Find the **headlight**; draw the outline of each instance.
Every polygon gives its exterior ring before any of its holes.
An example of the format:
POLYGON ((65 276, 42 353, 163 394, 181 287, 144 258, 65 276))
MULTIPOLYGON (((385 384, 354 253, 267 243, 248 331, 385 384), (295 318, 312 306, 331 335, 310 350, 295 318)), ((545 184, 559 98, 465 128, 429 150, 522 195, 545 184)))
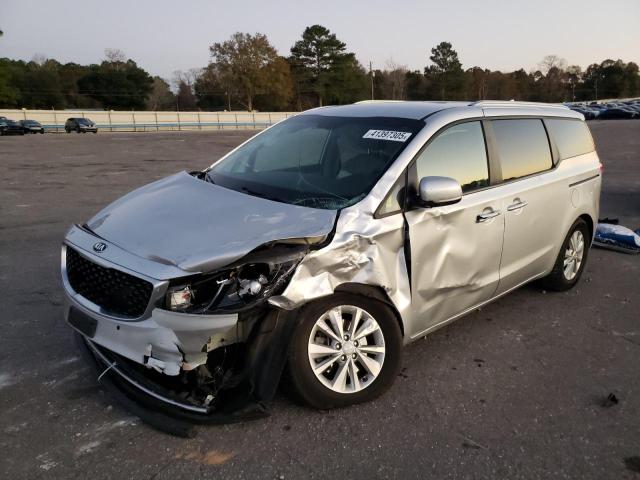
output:
POLYGON ((176 287, 169 287, 167 294, 167 301, 168 307, 172 310, 181 311, 189 309, 192 305, 193 297, 193 292, 189 286, 180 286, 176 287))
POLYGON ((202 274, 187 278, 177 279, 171 282, 165 298, 165 308, 186 313, 210 313, 216 311, 236 312, 253 307, 262 302, 266 301, 272 295, 280 293, 303 257, 306 249, 289 247, 289 255, 277 255, 272 258, 259 258, 265 255, 258 256, 255 260, 263 260, 252 262, 251 253, 243 259, 248 262, 230 268, 209 274, 202 274))

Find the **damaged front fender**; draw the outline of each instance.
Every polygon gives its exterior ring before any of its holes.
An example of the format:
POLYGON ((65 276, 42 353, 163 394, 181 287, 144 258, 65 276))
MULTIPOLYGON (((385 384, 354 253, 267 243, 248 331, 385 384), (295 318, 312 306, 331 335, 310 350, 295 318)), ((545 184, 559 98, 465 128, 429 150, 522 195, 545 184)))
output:
POLYGON ((366 285, 382 289, 401 316, 410 309, 411 295, 408 264, 406 256, 404 216, 401 214, 375 219, 372 212, 363 215, 361 208, 350 208, 342 211, 339 217, 334 238, 331 243, 324 248, 308 253, 299 265, 288 286, 280 296, 270 298, 270 303, 289 309, 297 308, 310 301, 334 293, 341 285, 350 284, 366 285))

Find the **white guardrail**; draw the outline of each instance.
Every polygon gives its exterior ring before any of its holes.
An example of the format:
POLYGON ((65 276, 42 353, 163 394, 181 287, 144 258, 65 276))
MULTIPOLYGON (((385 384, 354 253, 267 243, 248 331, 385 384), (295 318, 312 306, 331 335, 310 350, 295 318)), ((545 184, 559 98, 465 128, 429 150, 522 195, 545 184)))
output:
POLYGON ((263 129, 297 113, 295 112, 201 112, 143 111, 54 110, 0 109, 0 115, 16 121, 29 119, 40 122, 47 132, 64 132, 65 121, 69 118, 87 118, 94 122, 101 131, 162 131, 195 130, 263 129))

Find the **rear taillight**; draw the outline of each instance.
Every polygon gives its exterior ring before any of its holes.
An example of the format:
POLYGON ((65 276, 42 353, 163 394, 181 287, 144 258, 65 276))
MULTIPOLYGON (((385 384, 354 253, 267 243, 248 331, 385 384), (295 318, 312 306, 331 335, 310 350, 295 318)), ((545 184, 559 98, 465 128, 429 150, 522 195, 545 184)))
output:
POLYGON ((602 175, 604 171, 604 165, 605 164, 601 163, 599 165, 600 174, 602 175))

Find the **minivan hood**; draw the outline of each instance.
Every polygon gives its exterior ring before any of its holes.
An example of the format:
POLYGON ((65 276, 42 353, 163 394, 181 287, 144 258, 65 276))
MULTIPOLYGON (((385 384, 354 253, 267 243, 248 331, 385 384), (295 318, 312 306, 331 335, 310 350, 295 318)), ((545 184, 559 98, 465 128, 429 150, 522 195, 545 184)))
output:
POLYGON ((327 235, 332 231, 337 212, 332 210, 315 209, 272 201, 238 192, 200 180, 185 172, 181 172, 135 190, 109 205, 88 222, 87 226, 98 236, 137 256, 162 263, 174 265, 187 272, 201 272, 212 271, 236 261, 254 249, 268 242, 298 238, 315 237, 327 235))

